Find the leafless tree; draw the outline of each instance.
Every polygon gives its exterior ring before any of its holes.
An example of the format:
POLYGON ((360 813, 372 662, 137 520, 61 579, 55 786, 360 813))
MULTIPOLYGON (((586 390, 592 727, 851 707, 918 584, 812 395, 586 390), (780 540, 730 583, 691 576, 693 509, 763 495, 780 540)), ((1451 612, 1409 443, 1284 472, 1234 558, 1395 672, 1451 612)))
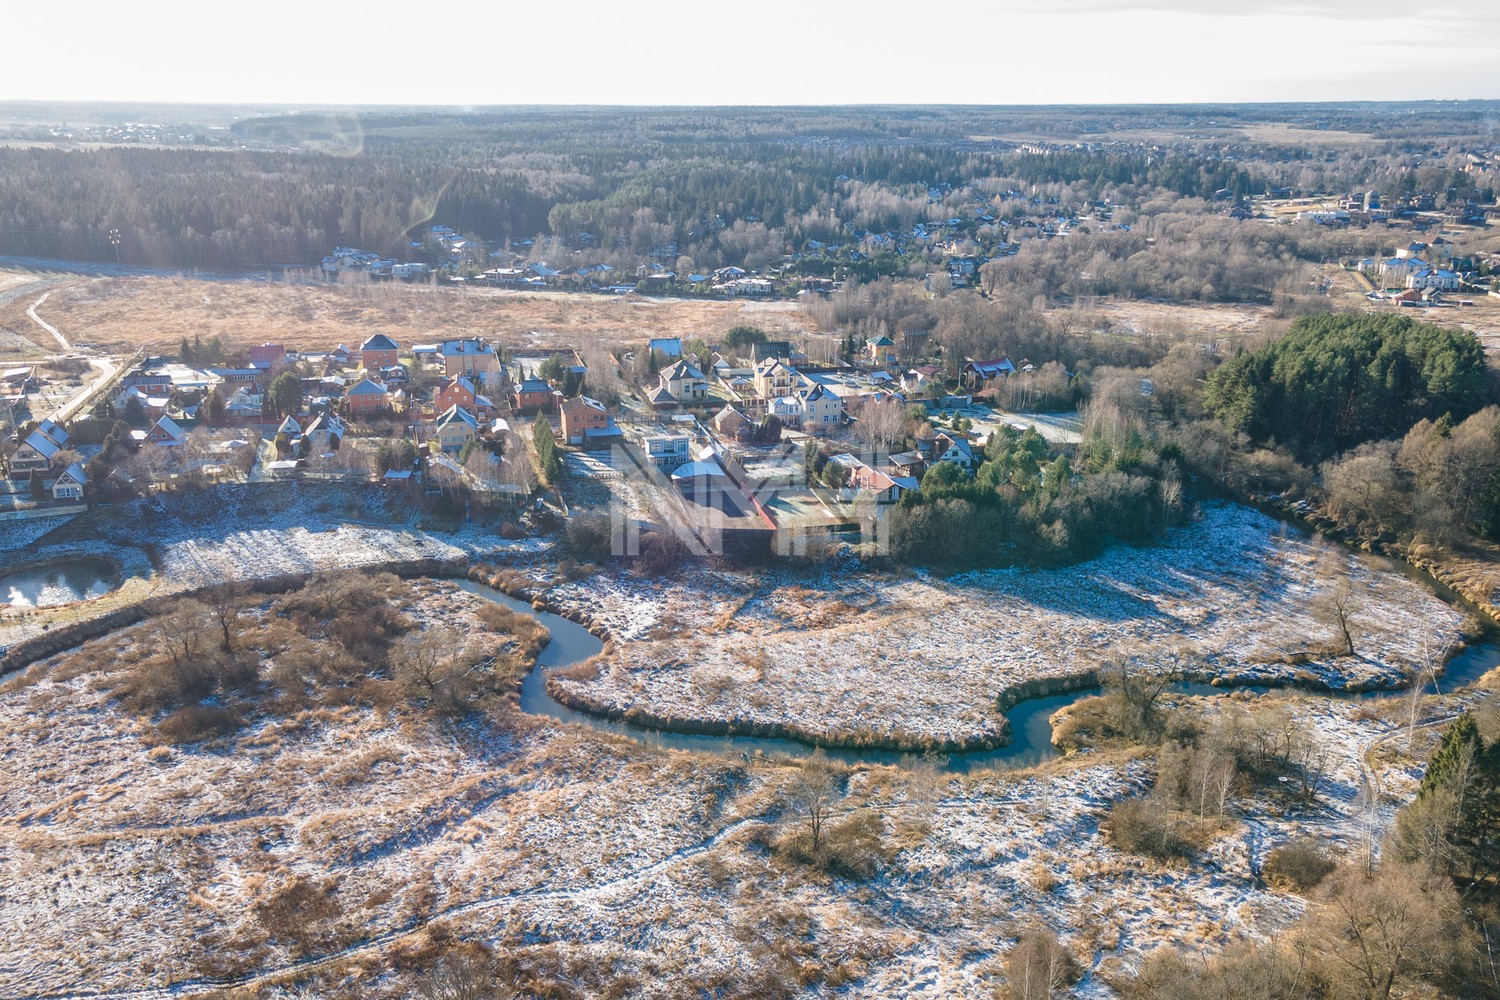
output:
POLYGON ((1376 1000, 1388 1000, 1403 979, 1416 979, 1451 968, 1466 937, 1459 900, 1451 884, 1415 866, 1391 861, 1371 877, 1354 867, 1335 874, 1322 916, 1321 951, 1338 993, 1376 1000))
POLYGON ((811 850, 815 852, 821 847, 824 828, 839 797, 835 768, 820 748, 803 760, 797 774, 789 782, 783 797, 788 808, 806 819, 812 840, 811 850))
POLYGON ((1313 608, 1322 620, 1333 628, 1342 641, 1343 656, 1355 656, 1355 645, 1352 629, 1354 617, 1363 606, 1362 596, 1342 566, 1335 559, 1324 563, 1323 575, 1329 579, 1320 593, 1314 598, 1313 608))
POLYGON ((906 406, 894 400, 886 400, 879 402, 868 402, 859 410, 855 431, 859 440, 868 452, 878 455, 888 453, 897 443, 904 443, 907 421, 906 406))
POLYGON ((1007 982, 1005 996, 1012 1000, 1050 1000, 1079 978, 1080 970, 1077 962, 1049 928, 1041 928, 1024 933, 1007 956, 1005 964, 1007 982))

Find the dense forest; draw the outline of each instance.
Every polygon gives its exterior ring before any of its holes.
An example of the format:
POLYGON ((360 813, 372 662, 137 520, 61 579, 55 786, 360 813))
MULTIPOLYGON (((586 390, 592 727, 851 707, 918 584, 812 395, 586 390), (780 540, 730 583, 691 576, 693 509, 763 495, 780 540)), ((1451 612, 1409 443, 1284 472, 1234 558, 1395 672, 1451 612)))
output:
MULTIPOLYGON (((1382 128, 1401 121, 1401 104, 1323 108, 1348 127, 1369 128, 1370 140, 1357 150, 1290 148, 1244 140, 1236 130, 1269 119, 1306 125, 1312 108, 1110 109, 1107 119, 1099 109, 720 109, 520 109, 463 113, 407 110, 246 118, 216 136, 223 148, 26 147, 24 136, 0 151, 0 253, 163 267, 253 269, 314 263, 336 245, 358 246, 404 260, 413 234, 425 224, 444 224, 489 241, 555 238, 562 246, 638 256, 668 246, 700 267, 724 264, 762 266, 791 248, 947 219, 979 194, 999 221, 1029 210, 1021 195, 1073 212, 1097 201, 1138 211, 1154 200, 1236 197, 1282 187, 1322 191, 1374 186, 1396 194, 1421 188, 1455 201, 1487 194, 1428 140, 1381 137, 1382 128), (1040 152, 1004 135, 1072 138, 1073 142, 1040 152), (1114 139, 1115 131, 1161 129, 1164 142, 1114 139)), ((1483 134, 1483 108, 1465 104, 1425 109, 1454 135, 1483 134)), ((1265 281, 1236 289, 1228 277, 1209 277, 1194 292, 1265 299, 1265 281)))

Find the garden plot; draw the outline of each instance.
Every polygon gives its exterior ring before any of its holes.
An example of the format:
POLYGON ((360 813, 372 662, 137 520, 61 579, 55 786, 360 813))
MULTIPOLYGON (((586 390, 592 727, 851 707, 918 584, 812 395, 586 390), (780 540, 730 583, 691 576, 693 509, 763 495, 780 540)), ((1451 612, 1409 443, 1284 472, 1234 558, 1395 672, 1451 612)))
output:
POLYGON ((602 627, 617 640, 593 668, 552 678, 548 689, 572 706, 671 727, 771 731, 828 744, 950 748, 995 745, 1006 739, 999 699, 1029 683, 1052 684, 1126 660, 1230 683, 1306 684, 1336 689, 1399 686, 1414 667, 1432 662, 1456 641, 1465 617, 1412 581, 1380 565, 1323 544, 1284 533, 1271 519, 1246 508, 1212 504, 1198 523, 1173 531, 1164 545, 1146 549, 1115 547, 1099 559, 1067 569, 989 571, 942 579, 921 574, 887 579, 865 573, 828 571, 817 578, 701 572, 673 582, 648 584, 622 575, 554 586, 550 600, 602 627), (1319 604, 1347 579, 1355 656, 1333 655, 1339 631, 1319 604))

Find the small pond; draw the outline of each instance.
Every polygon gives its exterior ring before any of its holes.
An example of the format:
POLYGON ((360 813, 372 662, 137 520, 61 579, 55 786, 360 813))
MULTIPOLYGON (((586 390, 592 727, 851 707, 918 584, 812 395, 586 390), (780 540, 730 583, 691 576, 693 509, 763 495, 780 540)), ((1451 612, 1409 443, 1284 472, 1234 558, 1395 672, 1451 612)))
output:
POLYGON ((0 577, 0 605, 16 608, 33 608, 50 607, 99 597, 118 587, 116 568, 105 559, 81 558, 60 561, 23 570, 0 577))

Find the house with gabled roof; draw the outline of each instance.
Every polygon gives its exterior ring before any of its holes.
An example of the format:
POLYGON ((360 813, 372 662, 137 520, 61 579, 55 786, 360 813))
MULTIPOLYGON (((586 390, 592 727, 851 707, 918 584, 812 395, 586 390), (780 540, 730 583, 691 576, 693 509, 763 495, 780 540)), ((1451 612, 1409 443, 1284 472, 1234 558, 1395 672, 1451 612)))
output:
POLYGON ((50 472, 53 461, 63 449, 38 428, 33 430, 22 442, 11 456, 9 462, 9 476, 13 479, 29 478, 33 471, 45 475, 50 472))
POLYGON ((962 370, 962 374, 967 386, 972 390, 978 390, 987 386, 996 379, 1007 377, 1015 372, 1015 367, 1008 357, 1003 356, 985 361, 967 360, 962 370))
POLYGON ((87 483, 87 477, 81 464, 75 462, 69 465, 54 481, 51 489, 54 499, 63 500, 82 500, 87 483))
POLYGON ((593 440, 611 437, 619 437, 620 433, 604 404, 596 399, 581 395, 564 401, 560 407, 562 432, 565 442, 570 445, 584 445, 593 440))
POLYGON ((375 372, 383 368, 397 366, 399 347, 396 341, 386 335, 377 333, 368 338, 360 347, 359 356, 359 364, 368 371, 375 372))
POLYGON ((60 448, 66 448, 70 440, 70 435, 66 428, 49 418, 45 418, 38 425, 36 430, 43 434, 60 448))
POLYGON ((660 373, 660 385, 680 402, 698 402, 708 397, 706 376, 697 367, 683 358, 660 373))
POLYGON ((460 453, 467 442, 479 436, 479 421, 471 412, 461 406, 454 405, 447 408, 435 421, 434 436, 441 452, 452 454, 460 453))
POLYGON ((659 385, 646 392, 646 399, 655 410, 669 410, 678 408, 679 403, 675 396, 663 385, 659 385))
POLYGON ((444 340, 438 347, 437 353, 444 367, 444 373, 450 377, 465 375, 482 382, 488 373, 496 372, 499 368, 499 361, 495 349, 483 340, 466 338, 457 340, 444 340))
POLYGON ((755 424, 748 416, 734 406, 726 404, 712 419, 713 430, 722 437, 738 441, 747 439, 754 434, 755 424))
POLYGON ((969 442, 961 436, 955 437, 941 432, 925 444, 924 451, 927 457, 929 466, 940 462, 950 462, 956 464, 966 471, 973 472, 977 466, 974 453, 969 442))
POLYGON ((800 391, 797 396, 801 418, 801 426, 805 429, 812 427, 830 428, 842 423, 844 416, 844 400, 823 385, 819 384, 800 391))
POLYGON ((345 392, 343 405, 347 414, 355 416, 363 416, 388 412, 392 409, 390 392, 386 386, 370 378, 365 378, 345 392))
POLYGON ((769 399, 792 394, 799 380, 796 372, 778 358, 773 357, 760 362, 755 366, 754 379, 755 392, 762 398, 769 399))
POLYGON ((527 376, 514 389, 514 408, 520 412, 552 411, 558 404, 562 396, 545 380, 535 376, 527 376))
POLYGON ((899 368, 899 357, 893 340, 889 336, 881 335, 868 342, 869 363, 874 366, 889 369, 899 368))
POLYGON ((144 435, 144 441, 164 447, 174 447, 185 443, 187 438, 187 432, 175 421, 171 417, 164 414, 156 422, 144 435))
POLYGON ((434 392, 433 401, 433 409, 438 412, 442 412, 455 405, 460 406, 472 412, 481 420, 489 420, 493 414, 494 406, 490 398, 483 394, 473 380, 465 375, 442 381, 434 392))

